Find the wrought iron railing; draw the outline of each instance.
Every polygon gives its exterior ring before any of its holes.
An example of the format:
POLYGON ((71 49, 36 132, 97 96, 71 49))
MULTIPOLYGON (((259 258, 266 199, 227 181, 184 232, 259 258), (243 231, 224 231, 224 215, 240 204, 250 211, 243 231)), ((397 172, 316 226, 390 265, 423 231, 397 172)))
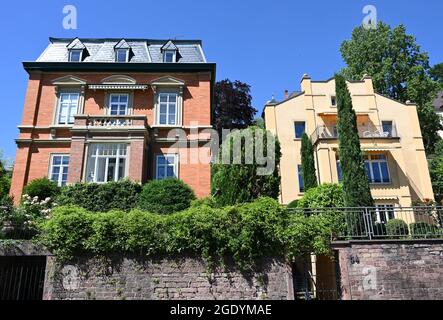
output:
MULTIPOLYGON (((362 138, 397 138, 399 137, 395 126, 393 125, 389 127, 369 125, 369 126, 357 126, 359 137, 362 138)), ((318 126, 315 130, 311 135, 311 141, 315 142, 320 139, 338 139, 338 133, 337 126, 318 126)))
POLYGON ((307 215, 316 215, 320 214, 330 216, 333 225, 332 240, 366 240, 389 239, 443 239, 443 207, 432 206, 432 207, 419 206, 407 208, 403 207, 378 207, 344 208, 298 209, 287 209, 293 213, 297 213, 307 215))

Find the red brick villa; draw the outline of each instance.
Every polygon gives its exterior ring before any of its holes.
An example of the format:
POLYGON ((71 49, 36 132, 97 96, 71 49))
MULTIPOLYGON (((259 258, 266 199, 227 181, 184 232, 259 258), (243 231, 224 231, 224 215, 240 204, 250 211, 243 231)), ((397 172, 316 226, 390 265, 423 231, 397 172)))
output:
POLYGON ((204 131, 211 128, 212 94, 215 77, 215 64, 206 62, 200 41, 186 40, 112 39, 62 39, 50 38, 50 44, 35 62, 23 62, 24 68, 29 73, 29 79, 19 137, 16 141, 18 147, 14 167, 11 194, 18 203, 24 186, 32 180, 46 176, 60 185, 81 181, 103 183, 127 177, 132 180, 143 182, 152 179, 161 179, 175 176, 191 186, 200 198, 210 193, 210 162, 202 160, 202 154, 210 159, 209 136, 204 131), (190 153, 197 151, 201 161, 190 161, 190 153))

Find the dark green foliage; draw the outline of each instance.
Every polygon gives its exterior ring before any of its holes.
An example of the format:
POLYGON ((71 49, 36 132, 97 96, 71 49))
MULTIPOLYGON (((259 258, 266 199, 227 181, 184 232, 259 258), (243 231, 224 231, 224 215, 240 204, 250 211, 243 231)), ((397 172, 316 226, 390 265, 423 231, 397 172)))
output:
POLYGON ((412 223, 409 225, 411 232, 411 236, 414 238, 434 238, 437 234, 438 236, 438 227, 425 222, 415 222, 417 223, 412 223))
POLYGON ((436 81, 442 84, 443 84, 443 63, 440 63, 435 65, 431 68, 430 73, 431 77, 436 81))
POLYGON ((154 213, 163 214, 168 214, 184 210, 190 207, 191 201, 195 199, 195 196, 193 190, 181 180, 173 179, 167 179, 163 180, 154 180, 149 182, 144 186, 140 196, 138 208, 154 213))
POLYGON ((364 162, 361 150, 357 126, 356 115, 352 104, 352 100, 345 80, 343 76, 337 75, 335 79, 336 81, 336 88, 338 115, 338 120, 337 127, 339 139, 339 145, 340 163, 342 171, 343 179, 344 203, 346 207, 374 206, 374 202, 371 195, 369 183, 364 166, 364 162))
POLYGON ((57 198, 57 202, 61 205, 73 205, 81 207, 94 212, 105 212, 114 209, 128 211, 136 207, 142 187, 139 183, 129 181, 128 179, 115 182, 110 182, 102 184, 86 183, 77 183, 72 185, 66 186, 61 189, 61 193, 57 198))
POLYGON ((300 200, 295 200, 291 202, 287 205, 287 208, 290 209, 298 208, 298 201, 300 200))
POLYGON ((317 187, 313 188, 306 192, 302 198, 298 200, 297 205, 298 208, 335 208, 344 207, 344 195, 342 186, 338 184, 322 184, 317 187))
POLYGON ((269 197, 277 199, 280 191, 280 178, 278 170, 281 155, 278 140, 268 131, 255 127, 249 127, 249 128, 231 133, 222 144, 219 156, 219 163, 213 164, 211 172, 211 189, 215 199, 220 206, 225 206, 248 202, 252 201, 260 197, 269 197), (263 162, 257 160, 257 153, 262 157, 263 162), (224 159, 230 159, 229 164, 225 164, 224 159), (249 142, 245 142, 247 137, 249 142))
POLYGON ((389 220, 386 224, 386 232, 389 237, 394 239, 401 238, 408 236, 409 232, 408 226, 405 221, 398 219, 391 219, 393 220, 389 220))
POLYGON ((442 204, 443 196, 443 140, 439 140, 435 145, 434 155, 432 157, 429 161, 429 170, 435 199, 440 206, 442 204))
POLYGON ((237 267, 244 271, 250 271, 260 259, 272 256, 292 259, 298 255, 307 253, 326 254, 330 251, 329 242, 331 233, 336 226, 334 217, 326 214, 307 217, 302 214, 289 214, 275 199, 261 198, 253 202, 233 207, 213 208, 205 204, 192 207, 187 210, 168 215, 161 215, 135 210, 128 213, 113 211, 106 213, 90 213, 81 208, 59 207, 54 210, 52 218, 41 224, 42 232, 40 239, 44 245, 60 259, 72 259, 76 254, 87 253, 104 255, 112 253, 125 254, 138 254, 156 257, 167 255, 174 256, 185 254, 194 254, 202 256, 211 268, 215 262, 223 262, 224 257, 232 257, 237 267))
POLYGON ((23 192, 24 195, 28 195, 32 198, 37 197, 41 200, 48 198, 52 199, 60 193, 60 189, 55 182, 52 181, 45 177, 46 178, 41 178, 33 180, 29 184, 24 187, 23 192))
POLYGON ((432 103, 436 96, 437 91, 441 85, 437 82, 441 73, 441 67, 437 66, 431 69, 429 63, 429 57, 427 52, 422 52, 413 35, 406 34, 406 29, 403 24, 393 28, 381 21, 375 29, 366 29, 361 26, 354 29, 352 35, 352 39, 343 42, 340 50, 347 67, 341 72, 349 80, 361 80, 364 74, 372 76, 376 92, 402 102, 409 100, 419 104, 417 109, 423 138, 427 153, 432 154, 435 142, 439 140, 438 131, 441 127, 438 115, 434 111, 432 103))
POLYGON ((314 156, 314 151, 313 146, 307 134, 305 132, 302 136, 301 147, 301 153, 302 167, 304 187, 305 192, 306 192, 313 188, 317 187, 317 181, 315 165, 314 156))
POLYGON ((250 94, 250 87, 248 84, 237 81, 232 82, 228 79, 216 82, 214 89, 214 126, 219 135, 219 139, 222 139, 222 129, 243 129, 253 124, 254 120, 254 116, 257 111, 252 105, 252 97, 250 94))

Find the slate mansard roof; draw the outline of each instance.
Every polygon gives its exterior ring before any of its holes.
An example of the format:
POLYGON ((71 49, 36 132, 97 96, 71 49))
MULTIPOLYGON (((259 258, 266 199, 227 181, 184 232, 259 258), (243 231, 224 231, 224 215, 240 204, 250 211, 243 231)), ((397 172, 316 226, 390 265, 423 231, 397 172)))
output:
POLYGON ((35 62, 68 62, 69 58, 69 49, 85 49, 85 54, 81 62, 105 62, 110 63, 115 62, 115 50, 117 45, 121 46, 123 40, 129 47, 131 51, 129 63, 163 63, 163 50, 170 50, 176 48, 177 52, 177 63, 207 63, 202 48, 202 44, 200 40, 163 40, 107 38, 49 38, 50 44, 35 62))

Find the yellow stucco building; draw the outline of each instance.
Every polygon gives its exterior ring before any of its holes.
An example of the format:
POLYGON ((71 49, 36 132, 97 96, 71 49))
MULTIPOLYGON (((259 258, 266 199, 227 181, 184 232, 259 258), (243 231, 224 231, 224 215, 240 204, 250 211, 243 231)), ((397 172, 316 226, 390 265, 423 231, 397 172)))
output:
MULTIPOLYGON (((372 194, 376 204, 380 206, 410 207, 414 200, 434 199, 433 192, 415 104, 398 102, 374 92, 372 78, 366 75, 360 82, 347 82, 357 116, 358 128, 362 150, 365 156, 365 163, 372 194)), ((301 81, 301 92, 295 92, 290 95, 286 94, 285 99, 280 102, 273 100, 267 103, 264 110, 266 128, 278 136, 281 145, 282 155, 280 166, 281 180, 281 203, 286 204, 303 196, 303 186, 301 172, 301 135, 305 132, 309 135, 314 146, 318 183, 338 183, 341 179, 341 174, 337 135, 337 111, 334 79, 323 81, 312 81, 308 75, 304 75, 301 81)))

